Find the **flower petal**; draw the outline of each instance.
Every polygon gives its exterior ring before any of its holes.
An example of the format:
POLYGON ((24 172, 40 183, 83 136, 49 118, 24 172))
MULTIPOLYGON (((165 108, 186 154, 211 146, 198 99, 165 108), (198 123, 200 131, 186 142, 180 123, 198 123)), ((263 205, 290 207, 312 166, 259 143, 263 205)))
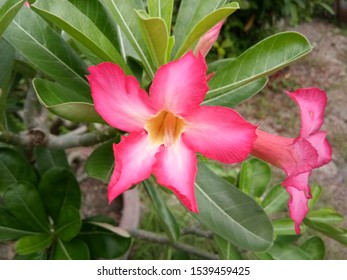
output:
POLYGON ((203 100, 208 89, 206 78, 207 67, 204 58, 200 55, 196 58, 191 51, 187 53, 187 54, 177 61, 171 62, 159 68, 153 80, 150 90, 150 105, 158 111, 163 110, 169 111, 177 115, 182 116, 186 115, 191 110, 196 108, 203 100))
POLYGON ((316 150, 318 154, 318 160, 317 160, 315 168, 317 168, 326 164, 330 162, 332 158, 332 150, 331 146, 327 140, 326 139, 326 132, 321 131, 314 134, 305 138, 316 150))
POLYGON ((248 156, 252 149, 256 136, 255 131, 257 127, 246 121, 235 111, 229 108, 209 106, 202 106, 192 112, 184 118, 186 125, 186 127, 182 135, 182 139, 191 149, 204 155, 212 159, 221 161, 225 163, 233 163, 242 161, 248 156))
POLYGON ((114 144, 113 148, 115 159, 115 166, 108 188, 108 198, 110 202, 120 194, 129 189, 132 185, 136 184, 149 177, 152 171, 152 167, 156 161, 155 155, 160 151, 160 147, 158 146, 151 145, 147 134, 141 134, 133 131, 128 137, 124 137, 119 144, 114 144))
POLYGON ((301 119, 301 126, 300 137, 306 137, 314 133, 318 132, 322 125, 324 121, 324 112, 326 105, 327 101, 327 97, 326 93, 322 90, 317 88, 302 88, 304 89, 299 89, 293 92, 286 92, 298 105, 300 109, 301 119))
POLYGON ((156 155, 157 161, 153 167, 153 173, 156 177, 158 183, 172 190, 185 207, 192 212, 198 212, 194 189, 194 185, 197 172, 197 161, 195 153, 191 150, 180 140, 173 145, 168 146, 156 155))
POLYGON ((194 50, 194 54, 197 56, 200 52, 203 56, 206 56, 210 50, 217 39, 219 35, 221 29, 225 20, 224 18, 222 21, 221 21, 204 34, 200 39, 197 44, 194 50))
POLYGON ((140 88, 138 81, 132 76, 127 76, 119 66, 113 63, 105 62, 96 66, 92 66, 88 68, 90 75, 87 77, 89 81, 96 110, 108 124, 116 128, 129 132, 136 131, 141 132, 143 130, 145 122, 156 112, 149 106, 148 96, 146 92, 140 88))
POLYGON ((306 172, 293 176, 289 176, 283 181, 282 185, 286 187, 293 187, 299 190, 304 192, 307 197, 310 197, 310 189, 308 185, 308 180, 311 172, 306 172))

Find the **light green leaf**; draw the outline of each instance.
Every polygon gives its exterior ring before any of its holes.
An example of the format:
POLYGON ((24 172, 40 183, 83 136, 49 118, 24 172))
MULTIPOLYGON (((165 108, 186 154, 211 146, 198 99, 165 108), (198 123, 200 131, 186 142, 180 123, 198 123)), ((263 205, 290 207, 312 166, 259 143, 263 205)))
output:
POLYGON ((243 259, 241 255, 237 249, 236 246, 217 235, 214 235, 214 240, 218 248, 220 258, 224 260, 241 260, 243 259))
POLYGON ((295 246, 291 244, 281 243, 276 243, 269 251, 268 253, 274 258, 272 259, 281 260, 310 260, 312 259, 310 255, 305 251, 300 248, 295 246))
MULTIPOLYGON (((130 75, 130 71, 116 47, 96 25, 91 19, 73 4, 66 0, 55 1, 37 0, 33 6, 32 4, 32 9, 42 16, 46 18, 65 31, 71 36, 90 50, 104 61, 110 61, 116 63, 130 75)), ((93 13, 90 17, 94 16, 96 18, 103 14, 104 22, 107 22, 107 15, 102 6, 96 1, 87 1, 83 4, 85 11, 92 11, 93 13)), ((114 33, 115 37, 117 33, 115 28, 114 33)))
POLYGON ((179 49, 183 46, 184 42, 188 36, 199 22, 209 14, 216 10, 225 4, 228 0, 203 0, 205 1, 197 0, 182 0, 180 4, 179 10, 174 28, 175 45, 172 51, 172 57, 177 57, 177 53, 179 49))
POLYGON ((234 2, 227 4, 217 10, 212 12, 205 17, 195 25, 180 47, 175 56, 175 59, 177 59, 186 53, 198 39, 218 23, 222 20, 227 17, 238 9, 239 9, 238 3, 234 2))
POLYGON ((218 70, 209 83, 210 89, 207 94, 206 99, 212 98, 218 96, 231 90, 255 80, 269 75, 297 60, 301 58, 312 50, 312 47, 304 36, 299 33, 293 32, 284 32, 282 33, 278 33, 265 39, 253 46, 238 57, 227 64, 218 70))
POLYGON ((318 202, 322 192, 322 187, 316 184, 313 184, 311 187, 311 194, 312 198, 308 200, 308 205, 309 209, 312 209, 314 205, 318 202))
POLYGON ((74 240, 67 242, 61 241, 63 240, 58 239, 54 251, 52 258, 52 259, 57 260, 89 260, 90 256, 89 255, 89 250, 87 245, 83 242, 79 240, 74 240))
MULTIPOLYGON (((273 223, 274 231, 277 236, 280 235, 291 235, 296 236, 295 227, 293 220, 289 218, 281 218, 283 219, 278 219, 273 221, 273 223)), ((302 234, 304 232, 306 228, 305 225, 301 224, 300 228, 302 234)))
POLYGON ((195 187, 196 197, 199 209, 199 214, 194 216, 208 228, 228 241, 236 245, 252 251, 264 251, 271 247, 273 238, 273 231, 271 222, 262 209, 253 199, 246 195, 237 188, 216 175, 201 163, 199 163, 198 174, 196 180, 195 187))
POLYGON ((102 0, 102 2, 122 31, 130 43, 142 62, 144 67, 151 78, 155 77, 154 76, 154 67, 152 62, 148 59, 149 57, 147 50, 144 48, 145 44, 144 40, 141 34, 141 31, 138 25, 138 18, 135 9, 144 10, 144 7, 142 1, 134 0, 129 0, 125 1, 121 0, 102 0))
POLYGON ((344 219, 344 216, 339 213, 334 209, 330 208, 323 208, 316 210, 312 210, 308 212, 307 218, 308 218, 312 221, 323 222, 331 224, 334 224, 343 223, 344 219))
POLYGON ((100 180, 105 183, 108 183, 111 177, 114 167, 115 161, 113 153, 113 143, 118 143, 120 139, 118 138, 108 141, 96 148, 89 157, 86 163, 85 168, 86 171, 89 176, 100 180))
POLYGON ((90 95, 89 90, 89 86, 85 77, 87 73, 85 64, 81 59, 54 29, 47 24, 44 20, 30 9, 23 8, 17 15, 4 33, 3 36, 16 50, 20 52, 23 57, 38 69, 54 80, 75 91, 82 95, 90 95))
POLYGON ((53 236, 49 233, 45 234, 43 234, 31 236, 24 237, 20 239, 16 242, 16 252, 20 255, 26 255, 30 254, 35 253, 44 249, 45 249, 51 245, 53 238, 53 236))
POLYGON ((316 260, 322 260, 324 259, 325 251, 325 246, 324 242, 320 237, 316 236, 313 236, 308 239, 302 244, 300 245, 300 249, 301 249, 310 255, 311 259, 316 260))
POLYGON ((262 202, 261 201, 261 205, 264 209, 264 210, 268 215, 280 211, 284 210, 286 208, 289 197, 289 195, 286 191, 281 185, 276 185, 278 186, 273 187, 266 195, 262 202))
POLYGON ((167 29, 167 33, 170 34, 171 30, 172 14, 173 12, 174 0, 148 0, 147 2, 148 8, 148 12, 151 17, 157 17, 161 18, 165 21, 167 29))
POLYGON ((154 186, 149 182, 147 181, 143 181, 143 183, 148 194, 152 202, 152 204, 165 229, 166 232, 171 241, 173 242, 177 241, 180 235, 180 229, 178 224, 175 218, 165 202, 163 200, 159 192, 159 188, 160 188, 158 185, 154 186))
POLYGON ((76 122, 104 123, 104 121, 96 111, 93 102, 91 99, 89 88, 85 90, 86 94, 82 95, 72 90, 57 83, 52 82, 47 80, 39 79, 33 79, 33 85, 36 92, 39 100, 43 106, 44 106, 55 114, 63 118, 76 122), (88 92, 89 96, 86 96, 88 92))
POLYGON ((0 36, 1 36, 17 13, 23 6, 24 1, 13 0, 9 0, 5 1, 6 0, 1 0, 0 3, 0 36))
POLYGON ((166 25, 164 19, 151 17, 144 11, 137 11, 138 16, 139 16, 145 39, 150 54, 152 59, 157 67, 158 67, 166 63, 168 48, 169 34, 167 31, 166 25))

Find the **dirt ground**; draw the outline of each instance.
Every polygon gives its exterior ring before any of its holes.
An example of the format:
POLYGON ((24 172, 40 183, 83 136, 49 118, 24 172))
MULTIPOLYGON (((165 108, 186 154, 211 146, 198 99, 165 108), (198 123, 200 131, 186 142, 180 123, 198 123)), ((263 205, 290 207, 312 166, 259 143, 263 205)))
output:
MULTIPOLYGON (((295 103, 284 94, 284 90, 293 91, 298 88, 311 87, 318 87, 326 91, 328 95, 328 103, 325 114, 325 122, 322 129, 328 131, 328 139, 333 148, 333 158, 332 162, 321 168, 314 170, 310 179, 310 183, 319 183, 323 188, 321 202, 322 206, 335 208, 347 218, 347 188, 346 184, 347 178, 347 94, 347 29, 342 29, 333 24, 324 21, 316 20, 309 23, 304 23, 296 28, 290 28, 285 30, 297 31, 306 36, 314 48, 310 54, 300 61, 295 63, 270 79, 270 86, 263 92, 237 108, 242 115, 260 125, 261 129, 270 132, 275 132, 282 135, 295 137, 299 131, 300 125, 299 111, 295 103)), ((326 238, 327 250, 326 259, 347 259, 347 247, 326 238)))

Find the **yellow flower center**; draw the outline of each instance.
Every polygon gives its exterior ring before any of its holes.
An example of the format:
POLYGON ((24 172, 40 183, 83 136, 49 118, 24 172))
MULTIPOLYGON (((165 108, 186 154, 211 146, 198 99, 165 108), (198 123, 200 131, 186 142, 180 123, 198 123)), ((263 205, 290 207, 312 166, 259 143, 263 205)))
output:
POLYGON ((145 128, 149 135, 149 137, 152 143, 160 145, 162 144, 169 145, 175 143, 179 138, 185 126, 185 123, 183 119, 170 112, 166 111, 161 111, 154 117, 149 120, 146 124, 145 128))

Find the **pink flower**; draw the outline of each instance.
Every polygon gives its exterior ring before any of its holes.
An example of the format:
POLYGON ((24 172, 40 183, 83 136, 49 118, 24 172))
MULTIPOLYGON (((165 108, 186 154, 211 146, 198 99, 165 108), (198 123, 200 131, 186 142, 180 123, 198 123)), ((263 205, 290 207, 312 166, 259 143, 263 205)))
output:
POLYGON ((27 1, 25 1, 24 4, 26 7, 30 8, 30 3, 27 1))
POLYGON ((197 56, 200 52, 203 56, 206 56, 214 44, 218 37, 221 29, 224 23, 225 19, 221 21, 203 35, 199 40, 194 50, 194 54, 197 56))
POLYGON ((332 154, 332 150, 330 145, 326 139, 326 132, 320 131, 322 125, 324 120, 324 111, 327 101, 327 97, 325 92, 317 88, 307 88, 303 89, 299 89, 291 93, 286 93, 299 105, 301 116, 301 126, 300 135, 295 138, 288 138, 275 135, 259 130, 255 131, 258 137, 253 147, 252 154, 284 170, 287 176, 283 183, 290 196, 288 204, 291 217, 295 224, 296 233, 300 234, 300 225, 308 211, 308 207, 307 203, 311 196, 308 181, 312 169, 317 168, 326 164, 331 161, 332 154))
POLYGON ((105 120, 111 126, 130 133, 122 138, 120 144, 114 144, 115 167, 108 188, 108 197, 110 201, 129 188, 147 178, 152 174, 156 176, 158 183, 173 191, 186 208, 194 212, 198 212, 194 191, 194 184, 197 171, 197 161, 195 153, 198 152, 212 159, 228 163, 240 162, 246 158, 250 152, 255 138, 255 126, 247 122, 236 112, 231 109, 222 107, 200 106, 208 89, 206 78, 207 66, 202 55, 195 56, 190 52, 178 60, 167 64, 159 68, 154 78, 148 94, 139 86, 138 81, 132 76, 127 76, 119 66, 106 62, 89 68, 90 73, 88 77, 96 110, 105 120))

